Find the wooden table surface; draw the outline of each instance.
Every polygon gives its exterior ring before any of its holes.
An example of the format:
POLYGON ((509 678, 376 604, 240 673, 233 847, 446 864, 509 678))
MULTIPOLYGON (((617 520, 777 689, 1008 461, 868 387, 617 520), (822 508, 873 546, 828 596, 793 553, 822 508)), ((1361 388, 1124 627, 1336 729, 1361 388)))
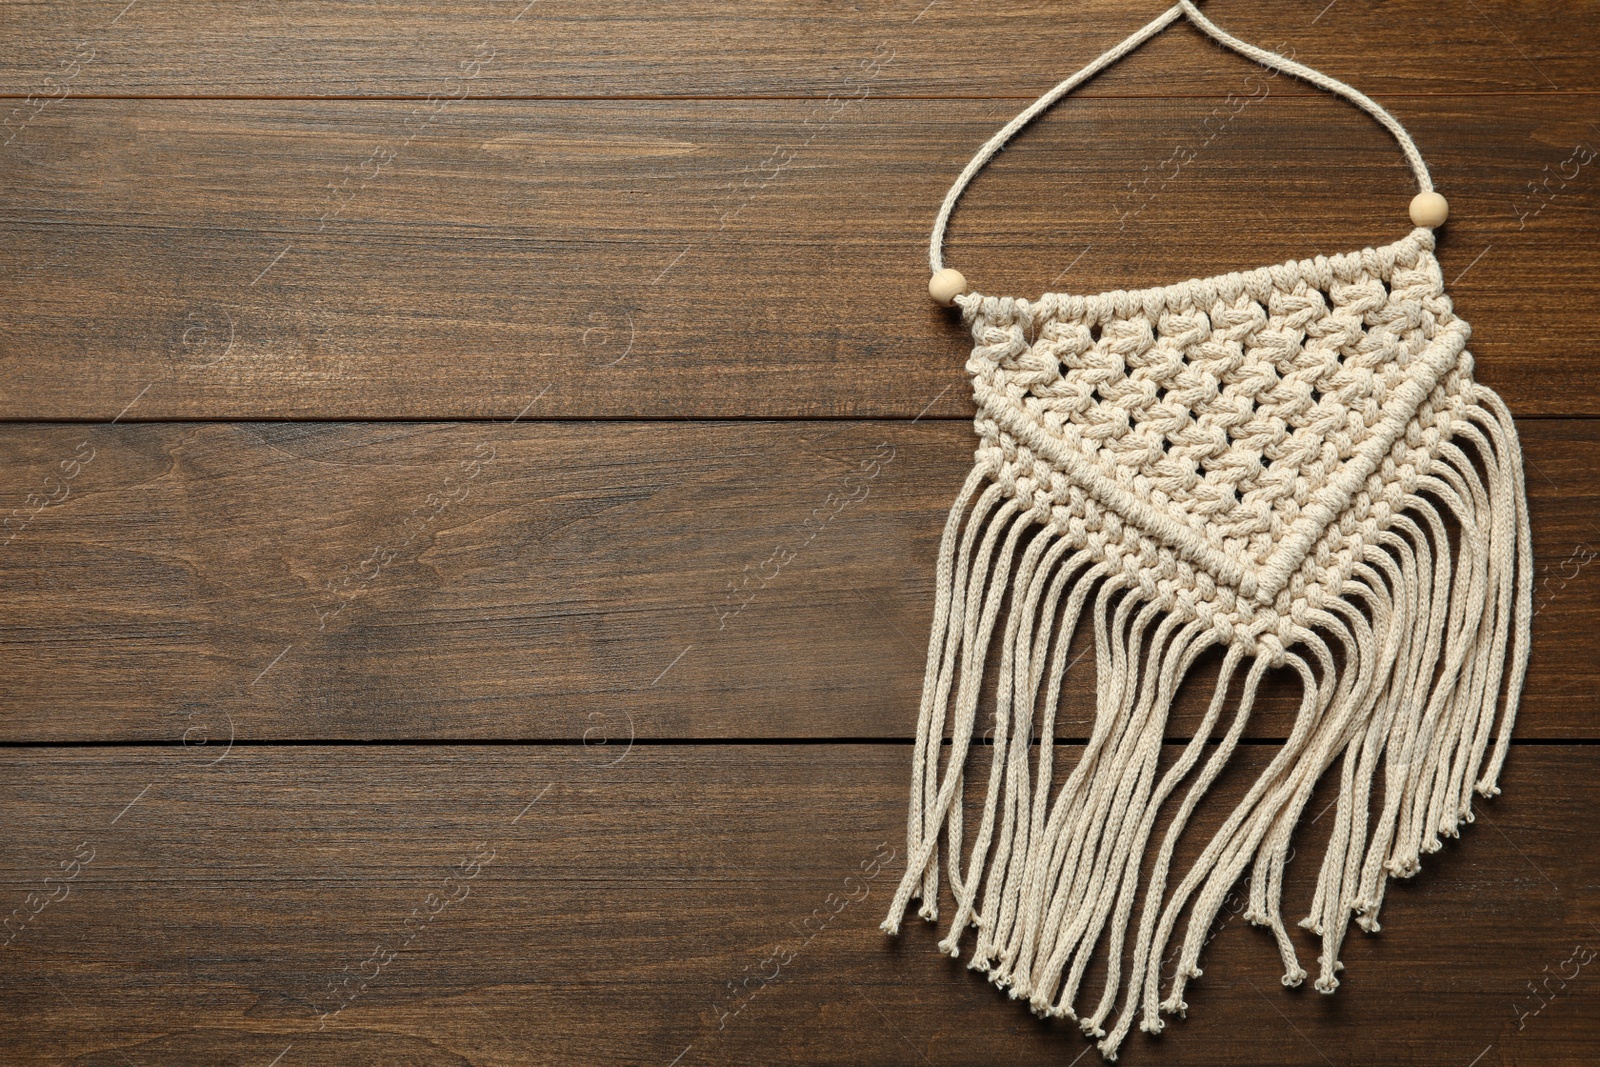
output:
MULTIPOLYGON (((0 476, 0 765, 0 1064, 959 1064, 1096 1062, 1075 1026, 1042 1023, 933 947, 940 931, 914 921, 893 941, 877 931, 904 857, 904 810, 938 532, 973 450, 962 327, 925 298, 925 241, 937 201, 978 143, 1045 88, 1157 13, 1162 0, 676 3, 461 0, 452 3, 0 2, 0 476), (844 478, 866 468, 868 493, 838 506, 844 478)), ((1526 454, 1538 571, 1533 665, 1500 797, 1389 897, 1381 935, 1352 932, 1338 994, 1281 989, 1272 941, 1224 908, 1186 1022, 1124 1046, 1128 1064, 1594 1064, 1600 1040, 1600 857, 1593 847, 1600 769, 1600 407, 1593 314, 1600 303, 1600 7, 1583 1, 1212 0, 1212 19, 1366 90, 1409 126, 1453 207, 1438 253, 1483 379, 1515 410, 1526 454)), ((1181 24, 1050 112, 975 182, 950 231, 949 257, 985 292, 1128 289, 1390 241, 1405 232, 1411 180, 1387 135, 1349 106, 1251 65, 1181 24)), ((1290 729, 1293 693, 1271 692, 1221 793, 1236 797, 1290 729)), ((1093 672, 1072 672, 1060 734, 1087 734, 1093 672)), ((1285 906, 1306 907, 1316 862, 1290 864, 1285 906)), ((1199 698, 1180 703, 1169 740, 1199 723, 1199 698)), ((1295 846, 1314 857, 1325 839, 1313 820, 1295 846)))

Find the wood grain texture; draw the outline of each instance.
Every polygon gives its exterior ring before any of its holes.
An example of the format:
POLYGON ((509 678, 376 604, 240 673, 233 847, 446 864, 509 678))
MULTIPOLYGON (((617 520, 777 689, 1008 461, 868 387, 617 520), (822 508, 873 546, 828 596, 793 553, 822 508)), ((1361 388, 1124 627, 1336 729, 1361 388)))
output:
MULTIPOLYGON (((970 425, 929 423, 152 424, 110 427, 8 426, 0 442, 37 496, 66 491, 62 502, 12 520, 16 536, 0 550, 3 739, 176 741, 190 729, 251 739, 688 737, 909 738, 914 729, 932 600, 933 559, 946 512, 972 461, 970 425), (84 447, 93 453, 72 480, 58 468, 84 447)), ((1546 738, 1595 737, 1600 668, 1587 653, 1599 624, 1600 422, 1572 419, 1523 424, 1538 571, 1534 655, 1518 734, 1546 738)), ((1093 708, 1093 659, 1069 674, 1061 733, 1087 736, 1093 708)), ((1256 736, 1286 737, 1299 691, 1285 687, 1252 726, 1256 736)), ((1183 737, 1203 715, 1207 691, 1198 686, 1171 725, 1183 737)))
MULTIPOLYGON (((173 753, 91 750, 0 752, 9 829, 0 848, 0 884, 9 910, 75 851, 91 859, 0 953, 0 996, 7 1005, 7 1063, 76 1065, 228 1063, 333 1064, 707 1064, 769 1061, 937 1065, 1072 1061, 1085 1042, 1071 1025, 1044 1025, 933 946, 939 932, 913 919, 897 941, 877 931, 902 862, 906 746, 638 747, 607 767, 590 751, 536 747, 239 749, 210 767, 173 753), (330 1000, 329 982, 345 968, 358 978, 330 1000)), ((1600 1032, 1593 964, 1572 979, 1574 946, 1595 947, 1600 864, 1579 815, 1600 801, 1600 752, 1591 747, 1522 747, 1513 752, 1499 796, 1413 880, 1390 886, 1379 936, 1352 933, 1337 994, 1283 990, 1271 938, 1239 921, 1230 902, 1189 994, 1190 1017, 1156 1042, 1136 1032, 1123 1051, 1123 1064, 1427 1064, 1588 1064, 1600 1032), (1562 970, 1570 977, 1537 1000, 1526 987, 1562 970)), ((1327 820, 1299 835, 1285 890, 1285 915, 1299 915, 1314 877, 1327 820)), ((1249 748, 1215 789, 1218 802, 1235 801, 1271 752, 1249 748)), ((1223 812, 1205 805, 1177 862, 1188 864, 1223 812)), ((1313 940, 1296 938, 1304 962, 1314 957, 1313 940)))
MULTIPOLYGON (((965 331, 925 299, 926 234, 936 204, 973 149, 1038 93, 1162 9, 1162 0, 826 3, 311 2, 12 1, 0 15, 0 816, 0 1063, 106 1065, 932 1064, 1096 1063, 1073 1028, 1042 1024, 933 947, 940 933, 914 922, 893 942, 876 930, 897 874, 937 533, 972 454, 965 331)), ((1598 7, 1590 3, 1206 0, 1219 24, 1351 82, 1391 108, 1415 135, 1453 209, 1439 256, 1484 379, 1522 420, 1538 564, 1534 660, 1500 798, 1386 900, 1382 936, 1352 935, 1337 996, 1281 990, 1274 950, 1227 903, 1186 1023, 1123 1048, 1128 1064, 1580 1065, 1595 1058, 1600 869, 1588 827, 1599 796, 1600 406, 1590 370, 1600 289, 1598 7)), ((1382 130, 1347 106, 1259 70, 1181 25, 1053 111, 978 179, 951 226, 949 259, 989 293, 1132 288, 1390 241, 1404 233, 1411 180, 1382 130)), ((1246 744, 1198 822, 1213 827, 1287 732, 1296 694, 1286 682, 1266 691, 1246 744)), ((1287 879, 1288 914, 1304 906, 1330 820, 1308 814, 1287 879)), ((1069 674, 1061 734, 1087 732, 1093 672, 1069 674)), ((1205 698, 1203 664, 1167 732, 1187 737, 1205 698)))
MULTIPOLYGON (((43 113, 0 158, 0 277, 8 291, 0 366, 0 418, 513 418, 548 383, 536 417, 726 417, 730 416, 967 417, 972 407, 959 379, 971 338, 926 298, 926 240, 934 208, 968 154, 1019 108, 1015 101, 498 101, 494 102, 73 100, 43 113)), ((1019 294, 1135 288, 1389 242, 1405 233, 1412 181, 1388 135, 1363 115, 1331 97, 1292 97, 1240 60, 1217 96, 1158 100, 1070 99, 1029 130, 975 183, 954 219, 947 256, 983 291, 1019 294)), ((1471 324, 1479 375, 1521 415, 1600 415, 1588 368, 1600 279, 1597 94, 1411 98, 1398 105, 1453 205, 1439 253, 1458 310, 1471 324)))
MULTIPOLYGON (((1161 0, 1095 0, 1056 10, 1017 0, 985 3, 981 15, 948 0, 900 0, 863 4, 769 0, 728 5, 701 0, 667 5, 611 0, 581 5, 550 0, 473 0, 420 7, 395 0, 349 5, 292 0, 265 7, 204 0, 181 5, 102 0, 69 4, 8 2, 5 27, 12 44, 0 59, 0 93, 50 92, 49 76, 79 95, 426 96, 487 42, 494 57, 475 77, 474 94, 528 96, 826 95, 851 75, 860 56, 887 40, 897 54, 885 91, 922 95, 1020 95, 1032 98, 1169 6, 1161 0), (63 66, 86 45, 85 60, 63 66)), ((1419 0, 1298 0, 1270 5, 1222 0, 1206 6, 1207 16, 1245 39, 1284 49, 1331 74, 1384 94, 1600 88, 1586 41, 1597 25, 1594 6, 1576 0, 1533 6, 1514 0, 1478 0, 1443 17, 1436 5, 1419 0)), ((1215 70, 1219 48, 1181 26, 1087 88, 1087 93, 1182 93, 1215 70)))

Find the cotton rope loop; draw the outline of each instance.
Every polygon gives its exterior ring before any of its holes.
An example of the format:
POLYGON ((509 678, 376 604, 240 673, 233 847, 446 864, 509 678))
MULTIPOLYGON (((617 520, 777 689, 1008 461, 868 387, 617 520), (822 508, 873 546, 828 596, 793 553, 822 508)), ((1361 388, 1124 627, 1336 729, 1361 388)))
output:
MULTIPOLYGON (((1142 290, 1026 299, 966 293, 954 296, 971 331, 977 462, 948 517, 937 559, 935 604, 912 770, 906 869, 882 928, 894 934, 913 897, 926 920, 939 917, 940 833, 955 912, 940 948, 955 957, 972 930, 971 966, 1042 1015, 1075 1019, 1112 1060, 1134 1022, 1155 1034, 1182 999, 1225 896, 1248 872, 1246 920, 1269 930, 1291 986, 1307 977, 1281 915, 1283 872, 1312 787, 1339 764, 1331 835, 1302 926, 1322 939, 1315 988, 1333 992, 1349 921, 1373 933, 1389 876, 1408 877, 1472 816, 1472 793, 1495 796, 1528 663, 1533 560, 1520 446, 1506 405, 1473 379, 1467 327, 1446 296, 1431 229, 1421 226, 1389 245, 1142 290), (1187 866, 1176 859, 1193 816, 1236 753, 1263 681, 1273 669, 1298 683, 1302 696, 1290 733, 1187 866), (1095 707, 1086 745, 1057 774, 1054 741, 1070 640, 1080 621, 1093 633, 1095 707), (1222 658, 1204 717, 1172 762, 1161 759, 1170 711, 1188 672, 1208 649, 1222 658), (994 722, 976 829, 966 829, 965 775, 981 703, 994 722), (1098 999, 1079 1001, 1088 966, 1104 961, 1098 999)), ((1184 0, 1044 96, 987 143, 953 186, 934 227, 930 263, 939 272, 943 226, 967 181, 1004 141, 1063 94, 1184 15, 1223 45, 1347 97, 1391 130, 1428 195, 1428 171, 1410 138, 1385 110, 1346 85, 1226 35, 1184 0)))

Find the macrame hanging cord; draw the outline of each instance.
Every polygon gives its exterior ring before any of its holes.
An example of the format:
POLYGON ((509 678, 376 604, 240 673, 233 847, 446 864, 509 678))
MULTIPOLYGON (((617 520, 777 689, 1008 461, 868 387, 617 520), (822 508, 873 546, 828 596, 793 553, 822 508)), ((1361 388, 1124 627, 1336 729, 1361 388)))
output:
POLYGON ((1187 1007, 1182 996, 1225 895, 1248 871, 1247 921, 1270 930, 1290 986, 1307 978, 1280 913, 1291 836, 1318 781, 1339 763, 1331 832, 1303 926, 1322 939, 1315 988, 1333 992, 1349 921, 1373 933, 1389 876, 1408 877, 1472 816, 1472 793, 1495 796, 1527 668, 1532 598, 1532 554, 1520 446, 1506 405, 1473 379, 1467 327, 1445 294, 1432 232, 1449 214, 1411 137, 1385 109, 1347 84, 1231 36, 1183 0, 1023 110, 980 149, 945 196, 930 237, 931 296, 958 307, 971 331, 977 462, 948 517, 937 558, 935 603, 913 761, 906 869, 882 928, 893 935, 913 897, 924 919, 939 918, 940 834, 955 913, 940 948, 953 956, 975 930, 969 965, 1042 1015, 1075 1019, 1111 1060, 1135 1022, 1152 1034, 1187 1007), (1350 100, 1392 133, 1417 179, 1410 234, 1388 245, 1148 289, 1027 299, 979 294, 941 260, 944 233, 955 204, 979 169, 1017 132, 1067 93, 1183 17, 1227 48, 1350 100), (1175 860, 1194 814, 1235 754, 1267 671, 1282 668, 1301 681, 1302 698, 1289 735, 1185 870, 1175 860), (1095 710, 1087 742, 1060 775, 1053 740, 1071 639, 1081 620, 1093 634, 1095 710), (1169 710, 1191 667, 1211 648, 1222 660, 1204 718, 1172 761, 1161 760, 1169 710), (975 833, 964 829, 965 772, 981 702, 994 715, 991 756, 975 833), (1098 1000, 1079 1004, 1080 986, 1096 958, 1106 966, 1098 1000), (1186 916, 1167 996, 1159 994, 1169 947, 1186 916))

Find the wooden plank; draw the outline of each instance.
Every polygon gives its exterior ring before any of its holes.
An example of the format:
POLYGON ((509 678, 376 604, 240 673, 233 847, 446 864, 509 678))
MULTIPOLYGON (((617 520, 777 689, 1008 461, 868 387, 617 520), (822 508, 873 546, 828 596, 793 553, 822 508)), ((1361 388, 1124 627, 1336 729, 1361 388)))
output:
MULTIPOLYGON (((0 352, 0 418, 512 418, 547 384, 540 414, 561 417, 887 416, 965 417, 972 410, 960 377, 969 343, 959 323, 926 300, 925 245, 933 209, 968 154, 1017 108, 1014 101, 871 101, 458 102, 433 113, 419 102, 77 101, 45 112, 0 159, 9 194, 0 227, 8 342, 0 352)), ((1390 241, 1403 234, 1411 181, 1387 135, 1354 109, 1327 98, 1289 97, 1254 76, 1229 87, 1236 99, 1072 100, 1042 120, 975 183, 951 230, 950 257, 984 290, 1022 294, 1131 288, 1390 241)), ((1480 375, 1521 414, 1600 414, 1585 362, 1593 340, 1587 309, 1600 300, 1592 95, 1409 99, 1401 109, 1454 205, 1439 253, 1459 310, 1472 324, 1480 375)))
MULTIPOLYGON (((267 6, 200 0, 180 6, 110 1, 69 7, 20 1, 6 5, 8 48, 0 63, 0 93, 102 95, 426 95, 469 71, 474 94, 528 96, 823 95, 851 84, 858 60, 886 41, 896 60, 879 80, 884 93, 1034 96, 1163 10, 1164 0, 1096 0, 1057 11, 1015 0, 987 4, 980 19, 959 5, 912 0, 866 5, 694 2, 646 7, 617 0, 581 5, 535 0, 484 0, 423 9, 394 0, 353 5, 294 0, 267 6)), ((1533 7, 1510 0, 1482 0, 1440 20, 1436 6, 1416 0, 1402 2, 1299 0, 1267 7, 1235 0, 1208 5, 1207 15, 1244 39, 1292 54, 1373 94, 1600 88, 1585 42, 1600 28, 1593 6, 1572 0, 1533 7)), ((1196 85, 1224 61, 1206 38, 1183 25, 1096 82, 1090 93, 1168 92, 1196 85), (1175 77, 1166 83, 1154 73, 1168 68, 1175 77)))
MULTIPOLYGON (((901 864, 908 749, 884 746, 639 747, 610 767, 585 762, 583 750, 532 747, 239 749, 209 768, 171 750, 5 750, 0 790, 8 831, 0 848, 0 882, 9 908, 62 887, 41 880, 75 855, 91 857, 0 952, 7 1062, 93 1065, 221 1062, 303 1064, 749 1063, 781 1054, 798 1063, 1069 1062, 1085 1045, 1075 1026, 1039 1023, 963 966, 935 952, 936 931, 913 919, 898 941, 877 931, 901 864)), ((1589 1063, 1600 1034, 1593 969, 1600 870, 1586 815, 1600 799, 1600 757, 1594 747, 1520 746, 1510 755, 1501 796, 1479 807, 1478 821, 1387 894, 1380 936, 1351 932, 1337 995, 1282 989, 1271 939, 1238 919, 1233 897, 1189 992, 1190 1016, 1158 1041, 1133 1033, 1121 1062, 1226 1065, 1589 1063)), ((1301 914, 1330 819, 1300 833, 1285 886, 1285 916, 1301 914)), ((1217 800, 1234 801, 1271 751, 1251 748, 1217 786, 1217 800)), ((1206 805, 1178 860, 1187 865, 1224 808, 1206 805)), ((1313 940, 1294 930, 1303 963, 1314 966, 1313 940)))
MULTIPOLYGON (((0 429, 14 536, 0 551, 2 738, 15 741, 122 740, 529 738, 905 738, 913 734, 932 599, 933 559, 947 509, 971 465, 971 427, 949 422, 520 423, 514 424, 262 424, 12 425, 0 429)), ((1561 739, 1596 736, 1600 667, 1589 653, 1600 617, 1595 560, 1600 549, 1600 421, 1523 423, 1539 580, 1534 652, 1519 735, 1561 739)), ((1092 712, 1092 670, 1071 672, 1060 725, 1064 736, 1086 735, 1092 712)), ((1252 726, 1256 736, 1285 737, 1298 694, 1285 687, 1252 726)), ((1205 708, 1199 688, 1173 719, 1172 736, 1187 736, 1205 708)))

